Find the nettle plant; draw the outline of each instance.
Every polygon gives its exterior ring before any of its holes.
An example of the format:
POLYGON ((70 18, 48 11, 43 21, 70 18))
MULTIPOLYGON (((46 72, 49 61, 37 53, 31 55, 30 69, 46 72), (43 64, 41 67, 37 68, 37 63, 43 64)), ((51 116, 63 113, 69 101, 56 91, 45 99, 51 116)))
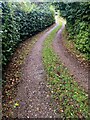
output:
POLYGON ((5 67, 8 62, 9 62, 10 58, 14 52, 19 43, 26 39, 27 38, 32 36, 43 30, 47 27, 51 25, 55 22, 54 15, 53 11, 51 10, 49 4, 43 5, 46 3, 33 4, 35 3, 19 3, 3 2, 1 6, 2 8, 2 40, 2 63, 5 67))

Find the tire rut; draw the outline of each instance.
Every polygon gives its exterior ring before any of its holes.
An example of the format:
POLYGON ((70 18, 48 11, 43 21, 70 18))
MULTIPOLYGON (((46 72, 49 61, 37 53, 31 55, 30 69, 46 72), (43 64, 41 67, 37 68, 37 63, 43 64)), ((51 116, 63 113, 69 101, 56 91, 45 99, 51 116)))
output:
POLYGON ((31 52, 26 59, 25 64, 23 67, 22 83, 19 84, 16 100, 17 101, 19 101, 20 106, 16 109, 14 117, 21 118, 54 118, 59 116, 55 113, 55 112, 53 107, 52 107, 50 94, 49 89, 47 85, 46 78, 46 73, 45 73, 42 61, 42 48, 43 42, 47 36, 51 31, 57 27, 57 25, 56 25, 42 36, 35 44, 31 52))
POLYGON ((61 61, 68 69, 71 74, 79 84, 79 85, 83 87, 86 92, 88 92, 88 69, 87 69, 83 66, 80 64, 80 60, 79 62, 76 57, 69 52, 68 51, 66 47, 65 49, 65 46, 63 44, 63 39, 62 32, 65 27, 64 23, 62 26, 62 27, 58 32, 56 36, 54 41, 53 42, 53 47, 55 51, 59 57, 61 61))

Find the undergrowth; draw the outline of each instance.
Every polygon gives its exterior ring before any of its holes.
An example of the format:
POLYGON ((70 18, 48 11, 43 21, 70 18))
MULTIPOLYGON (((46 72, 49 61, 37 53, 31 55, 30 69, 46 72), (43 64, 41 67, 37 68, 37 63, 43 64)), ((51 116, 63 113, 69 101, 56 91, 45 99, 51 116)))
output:
POLYGON ((60 25, 56 28, 49 34, 44 43, 43 50, 43 63, 47 73, 47 78, 49 87, 54 100, 57 101, 58 101, 59 107, 57 112, 59 112, 62 118, 87 118, 89 117, 88 108, 88 94, 86 93, 85 92, 70 75, 68 72, 68 70, 61 62, 58 57, 55 53, 52 47, 52 43, 54 38, 55 38, 56 32, 60 29, 61 25, 60 25))

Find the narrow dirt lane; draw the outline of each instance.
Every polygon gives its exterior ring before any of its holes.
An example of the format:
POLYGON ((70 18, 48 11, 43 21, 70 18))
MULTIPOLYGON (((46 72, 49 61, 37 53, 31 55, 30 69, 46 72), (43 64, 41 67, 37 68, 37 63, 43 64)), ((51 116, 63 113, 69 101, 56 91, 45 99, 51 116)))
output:
POLYGON ((69 70, 71 74, 72 76, 73 74, 73 76, 82 87, 87 91, 88 91, 88 69, 85 69, 83 65, 83 68, 80 63, 81 62, 77 60, 77 58, 70 53, 69 54, 68 50, 64 47, 63 42, 62 32, 65 26, 64 24, 63 24, 61 29, 59 30, 53 43, 53 47, 55 51, 58 55, 59 56, 61 61, 69 70))
POLYGON ((22 118, 52 118, 57 117, 59 116, 55 113, 53 108, 51 104, 51 98, 49 94, 49 90, 47 86, 46 79, 46 75, 43 67, 42 60, 42 48, 43 42, 47 36, 57 25, 43 35, 36 43, 33 48, 31 53, 28 56, 25 62, 25 64, 23 68, 23 73, 22 82, 19 86, 16 100, 20 102, 20 105, 16 111, 15 117, 22 118))

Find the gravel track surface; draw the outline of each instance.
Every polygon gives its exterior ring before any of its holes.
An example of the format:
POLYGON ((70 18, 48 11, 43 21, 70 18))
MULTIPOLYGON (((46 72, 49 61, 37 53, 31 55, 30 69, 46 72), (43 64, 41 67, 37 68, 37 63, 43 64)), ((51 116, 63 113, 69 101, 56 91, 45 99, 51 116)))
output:
MULTIPOLYGON (((45 73, 42 61, 42 51, 43 43, 45 39, 50 33, 52 30, 56 28, 57 24, 52 28, 51 28, 44 33, 38 40, 35 44, 30 53, 27 57, 23 66, 22 71, 22 82, 19 84, 18 89, 16 100, 17 101, 18 101, 20 106, 15 110, 15 112, 14 117, 21 118, 60 118, 60 116, 59 114, 55 112, 54 108, 58 106, 53 102, 47 83, 46 78, 46 73, 45 73)), ((85 69, 84 66, 82 66, 75 56, 74 56, 69 52, 68 51, 63 44, 63 41, 62 32, 65 26, 64 23, 62 27, 58 32, 53 43, 53 47, 55 51, 60 58, 61 62, 66 66, 71 74, 83 88, 87 91, 88 89, 88 69, 85 69)))
POLYGON ((55 118, 60 116, 56 114, 54 110, 54 106, 55 104, 52 105, 49 88, 48 89, 46 78, 46 73, 45 73, 42 61, 42 50, 43 42, 47 36, 52 30, 56 28, 57 25, 54 26, 54 27, 50 29, 43 35, 40 38, 35 44, 32 50, 29 55, 28 55, 26 59, 25 64, 22 69, 23 69, 23 75, 22 79, 23 79, 18 88, 17 97, 16 96, 16 101, 19 101, 20 106, 16 109, 15 114, 14 116, 18 118, 55 118))

